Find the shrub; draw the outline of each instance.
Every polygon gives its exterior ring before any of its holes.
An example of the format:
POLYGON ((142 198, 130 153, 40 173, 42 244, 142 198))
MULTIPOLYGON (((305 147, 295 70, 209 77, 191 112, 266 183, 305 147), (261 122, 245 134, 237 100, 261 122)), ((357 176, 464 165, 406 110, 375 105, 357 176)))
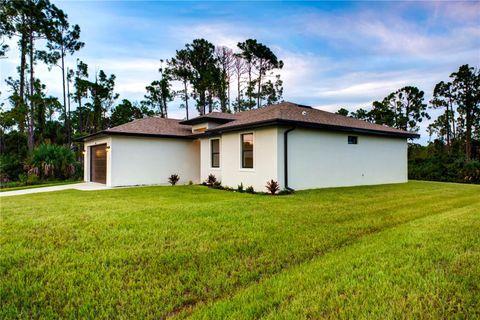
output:
POLYGON ((177 185, 176 184, 180 179, 179 175, 175 174, 172 174, 168 179, 169 183, 173 186, 177 185))
POLYGON ((229 191, 235 191, 235 189, 231 187, 226 186, 222 188, 224 189, 222 190, 229 191))
POLYGON ((27 182, 28 177, 26 173, 21 173, 20 175, 19 173, 18 179, 21 184, 26 184, 27 182))
POLYGON ((207 179, 206 182, 207 185, 212 186, 217 182, 217 180, 215 176, 216 175, 210 174, 207 179))
POLYGON ((242 182, 241 184, 237 186, 237 191, 240 192, 244 192, 244 187, 242 182))
POLYGON ((5 155, 0 155, 0 182, 6 182, 18 179, 18 177, 23 171, 23 167, 21 162, 17 158, 7 154, 3 154, 5 155))
POLYGON ((191 180, 189 180, 188 185, 191 185, 189 186, 193 185, 193 181, 191 180))
POLYGON ((27 185, 32 185, 39 184, 40 182, 39 176, 35 174, 29 174, 26 182, 27 185))
POLYGON ((462 169, 463 181, 467 183, 480 184, 480 161, 470 161, 465 164, 465 166, 463 170, 462 169))
POLYGON ((28 174, 35 173, 42 179, 49 178, 65 179, 73 177, 75 172, 75 163, 76 165, 75 154, 69 148, 62 146, 51 144, 42 144, 33 151, 30 170, 28 174))
POLYGON ((223 189, 221 185, 221 182, 219 181, 215 181, 212 185, 213 188, 218 189, 223 189))
POLYGON ((70 178, 74 180, 83 180, 84 176, 84 167, 82 162, 76 161, 74 164, 74 172, 72 176, 70 178))
POLYGON ((9 182, 2 182, 0 185, 0 189, 9 188, 13 188, 22 186, 25 185, 18 181, 11 181, 9 182))
POLYGON ((278 182, 272 179, 273 180, 267 181, 266 187, 270 194, 272 195, 276 194, 279 190, 280 189, 279 184, 278 182))
POLYGON ((246 188, 245 192, 247 193, 254 194, 255 192, 253 186, 250 186, 246 188))

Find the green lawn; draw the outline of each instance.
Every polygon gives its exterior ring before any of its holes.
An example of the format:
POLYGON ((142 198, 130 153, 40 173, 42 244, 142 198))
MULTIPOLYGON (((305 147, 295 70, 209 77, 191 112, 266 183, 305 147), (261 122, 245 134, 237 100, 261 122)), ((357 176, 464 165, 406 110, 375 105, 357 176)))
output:
POLYGON ((273 319, 324 318, 480 318, 480 186, 426 182, 411 182, 407 184, 315 190, 298 192, 293 195, 277 197, 234 193, 193 186, 130 188, 88 192, 73 190, 2 198, 0 228, 0 318, 162 318, 175 317, 251 319, 262 317, 273 319))

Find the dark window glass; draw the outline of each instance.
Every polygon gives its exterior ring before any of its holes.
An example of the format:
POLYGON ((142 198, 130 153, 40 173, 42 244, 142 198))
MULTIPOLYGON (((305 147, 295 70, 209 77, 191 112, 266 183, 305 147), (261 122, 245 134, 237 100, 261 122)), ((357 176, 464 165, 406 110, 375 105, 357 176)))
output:
POLYGON ((348 136, 348 144, 358 144, 358 137, 356 136, 348 136))
POLYGON ((220 150, 219 139, 214 139, 216 140, 211 140, 211 167, 215 168, 219 168, 220 166, 220 150))
POLYGON ((253 136, 254 135, 251 133, 241 135, 242 149, 242 168, 253 168, 253 136))

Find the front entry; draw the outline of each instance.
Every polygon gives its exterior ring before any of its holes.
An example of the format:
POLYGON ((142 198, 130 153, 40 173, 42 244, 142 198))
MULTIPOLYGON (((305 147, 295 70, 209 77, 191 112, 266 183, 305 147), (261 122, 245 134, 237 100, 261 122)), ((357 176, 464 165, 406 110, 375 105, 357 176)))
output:
POLYGON ((107 145, 103 144, 101 145, 91 146, 90 177, 90 181, 99 183, 106 184, 106 179, 107 153, 106 149, 107 145))

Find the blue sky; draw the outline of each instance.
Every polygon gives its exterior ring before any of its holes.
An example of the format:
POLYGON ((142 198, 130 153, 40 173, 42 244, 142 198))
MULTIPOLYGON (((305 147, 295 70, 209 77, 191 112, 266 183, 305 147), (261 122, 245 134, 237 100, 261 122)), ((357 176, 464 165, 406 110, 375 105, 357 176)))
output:
MULTIPOLYGON (((141 100, 146 86, 158 77, 159 59, 168 59, 179 49, 196 38, 202 37, 217 45, 224 45, 235 48, 237 42, 253 37, 271 48, 286 64, 281 73, 284 83, 284 99, 334 112, 342 106, 350 110, 370 106, 372 102, 405 85, 414 85, 425 91, 428 100, 435 83, 444 80, 462 64, 480 65, 480 2, 203 2, 111 1, 107 2, 87 1, 53 1, 69 15, 71 23, 78 23, 82 30, 82 39, 87 45, 69 61, 73 65, 76 57, 90 65, 92 75, 95 67, 117 75, 117 91, 122 99, 141 100)), ((57 95, 61 89, 59 70, 38 66, 37 75, 49 85, 49 93, 57 95)), ((14 74, 19 55, 13 49, 7 59, 0 62, 1 78, 14 74)), ((170 113, 172 117, 183 118, 184 112, 177 107, 180 102, 173 102, 170 113)), ((429 139, 423 123, 421 132, 423 143, 429 139)), ((6 92, 3 82, 0 91, 6 92)))

